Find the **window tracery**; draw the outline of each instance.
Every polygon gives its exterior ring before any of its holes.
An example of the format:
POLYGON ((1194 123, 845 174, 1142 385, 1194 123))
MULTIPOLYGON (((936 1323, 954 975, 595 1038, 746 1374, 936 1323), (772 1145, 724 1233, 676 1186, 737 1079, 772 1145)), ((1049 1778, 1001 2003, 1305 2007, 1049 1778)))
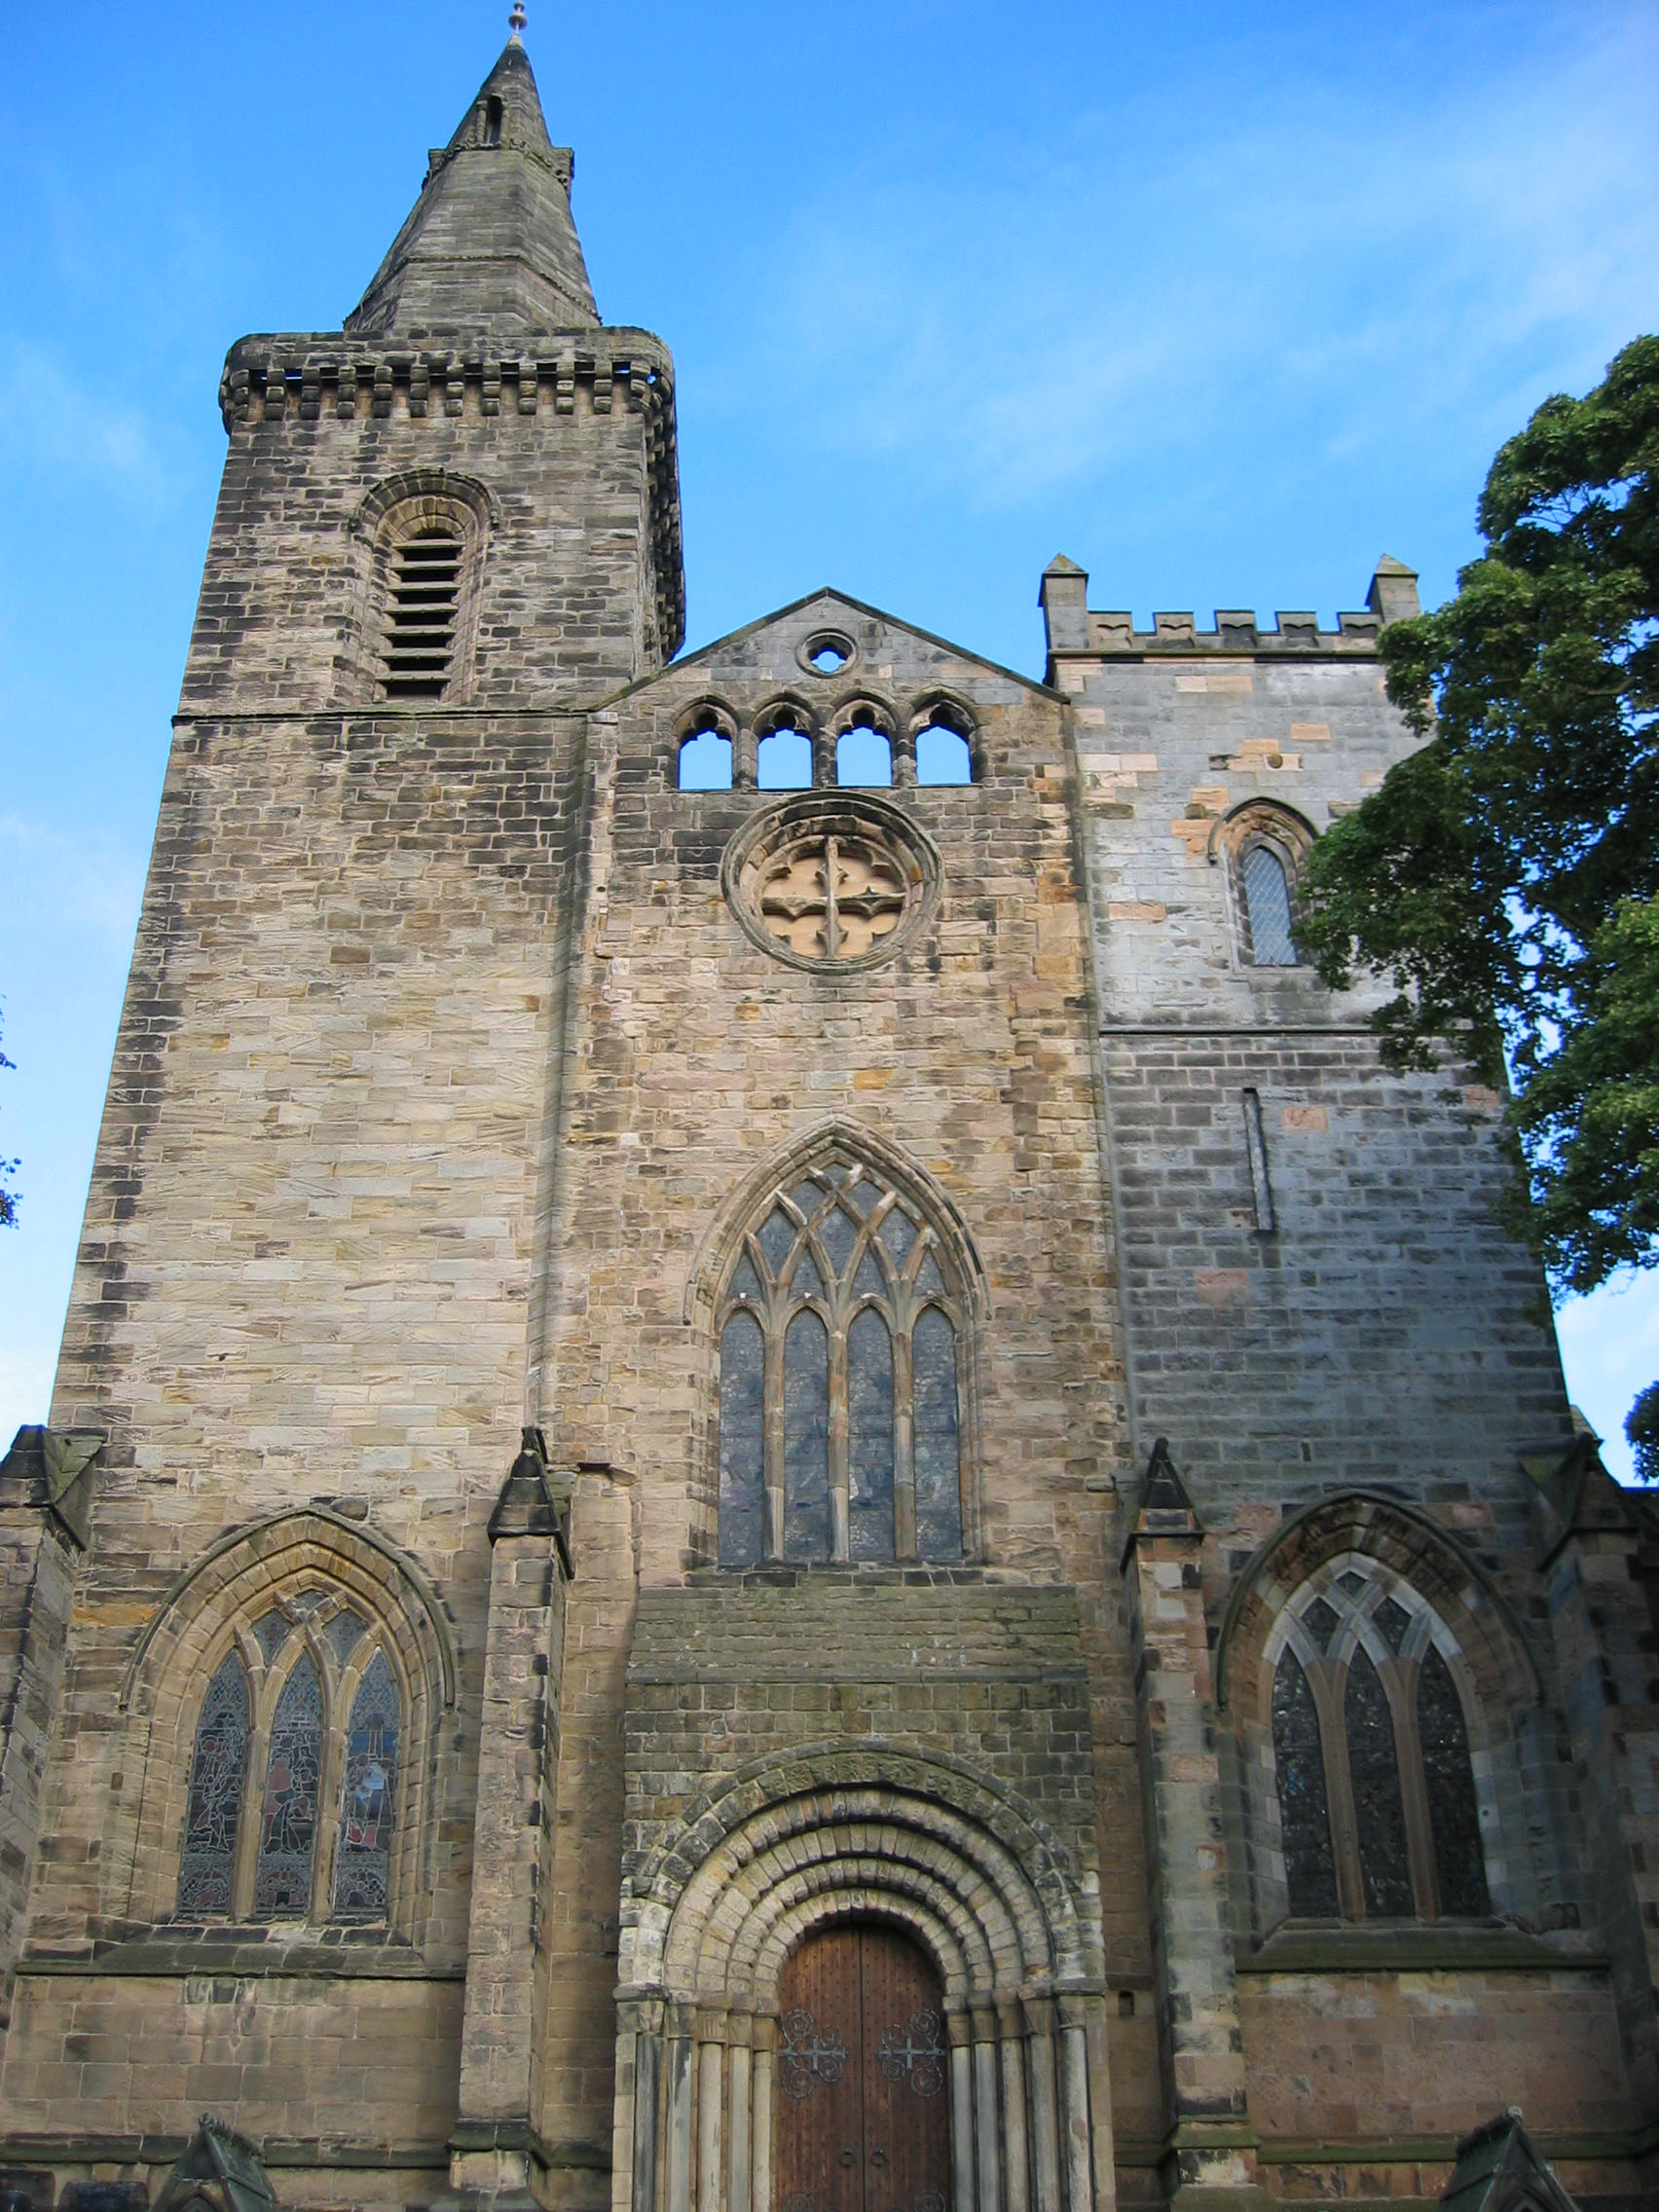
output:
POLYGON ((203 1697, 194 1734, 175 1906, 179 1919, 386 1920, 390 1912, 399 1750, 404 1727, 404 1697, 384 1642, 364 1614, 325 1588, 306 1588, 265 1605, 219 1663, 203 1697))
POLYGON ((1454 1671, 1463 1665, 1450 1633, 1427 1600, 1378 1563, 1349 1555, 1305 1583, 1283 1614, 1271 1703, 1272 1751, 1287 1899, 1292 1915, 1358 1920, 1486 1916, 1491 1910, 1466 1710, 1454 1671))
POLYGON ((891 1179, 870 1165, 838 1161, 800 1174, 789 1189, 772 1193, 739 1243, 716 1314, 719 1358, 719 1559, 722 1566, 745 1567, 772 1560, 802 1563, 959 1560, 963 1552, 961 1407, 964 1304, 946 1250, 891 1179))

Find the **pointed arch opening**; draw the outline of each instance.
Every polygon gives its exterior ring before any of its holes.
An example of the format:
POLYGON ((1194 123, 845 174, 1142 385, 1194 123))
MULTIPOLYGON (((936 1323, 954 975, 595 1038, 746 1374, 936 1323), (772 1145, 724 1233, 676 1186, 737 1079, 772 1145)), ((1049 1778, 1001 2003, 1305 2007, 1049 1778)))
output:
POLYGON ((1532 1909, 1549 1877, 1551 1817, 1535 1784, 1533 1742, 1540 1721, 1537 1676, 1500 1596, 1448 1536, 1407 1507, 1380 1497, 1352 1494, 1323 1502, 1290 1522, 1245 1569, 1224 1623, 1217 1655, 1217 1690, 1233 1724, 1256 1931, 1263 1938, 1286 1919, 1376 1924, 1487 1920, 1532 1909))
POLYGON ((1298 886, 1314 834, 1310 825, 1295 810, 1266 799, 1249 799, 1232 810, 1211 832, 1209 858, 1212 864, 1224 861, 1237 955, 1241 965, 1262 969, 1295 969, 1303 964, 1295 934, 1299 916, 1298 886))
POLYGON ((457 1683, 448 1628, 424 1578, 379 1536, 314 1508, 259 1522, 212 1546, 177 1583, 140 1640, 121 1702, 138 1786, 114 1809, 105 1853, 108 1908, 126 1923, 369 1923, 410 1941, 420 1937, 434 1817, 436 1731, 457 1683))
POLYGON ((738 1194, 687 1304, 706 1317, 715 1361, 716 1558, 720 1566, 956 1564, 971 1554, 977 1533, 971 1478, 977 1271, 966 1239, 925 1176, 854 1133, 835 1127, 805 1143, 738 1194))

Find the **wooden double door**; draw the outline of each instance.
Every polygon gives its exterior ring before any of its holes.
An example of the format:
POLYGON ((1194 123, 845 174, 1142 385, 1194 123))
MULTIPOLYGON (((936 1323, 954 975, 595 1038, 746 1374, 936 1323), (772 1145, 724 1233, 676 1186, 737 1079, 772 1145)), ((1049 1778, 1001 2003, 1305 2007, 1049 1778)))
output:
POLYGON ((948 2057, 940 1984, 928 1959, 907 1936, 879 1921, 835 1925, 805 1940, 787 1965, 781 1996, 776 2133, 777 2212, 950 2212, 948 2057))

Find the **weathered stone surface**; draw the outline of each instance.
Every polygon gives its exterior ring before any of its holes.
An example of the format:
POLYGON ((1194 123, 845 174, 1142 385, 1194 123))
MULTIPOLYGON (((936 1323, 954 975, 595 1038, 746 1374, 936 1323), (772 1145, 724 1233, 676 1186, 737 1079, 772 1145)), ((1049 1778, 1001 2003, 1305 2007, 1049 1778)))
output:
POLYGON ((89 1204, 51 1425, 108 1438, 65 1516, 21 1477, 0 1495, 0 1972, 18 1966, 0 2064, 0 2187, 40 2212, 153 2197, 208 2109, 252 2140, 282 2204, 772 2212, 781 1970, 792 1945, 833 1917, 885 1917, 931 1950, 944 1997, 956 2212, 1030 2212, 1434 2196, 1468 2125, 1520 2097, 1576 2195, 1628 2201, 1650 2156, 1654 2079, 1653 1518, 1590 1477, 1528 1263, 1493 1227, 1499 1102, 1459 1076, 1388 1077, 1363 1025, 1373 996, 1327 994, 1248 906, 1244 856, 1271 847, 1291 906, 1300 857, 1411 745, 1382 692, 1377 635, 1416 603, 1411 571, 1383 562, 1362 614, 1133 621, 1090 608, 1081 569, 1050 566, 1045 685, 827 590, 683 659, 672 365, 654 338, 597 325, 556 148, 515 44, 471 107, 349 331, 243 340, 220 391, 230 445, 89 1204), (720 1568, 720 1313, 774 1204, 825 1226, 862 1173, 917 1264, 856 1289, 860 1229, 817 1275, 826 1358, 749 1374, 762 1474, 804 1433, 833 1485, 892 1412, 890 1563, 784 1565, 777 1529, 720 1568), (278 1696, 301 1650, 320 1684, 315 1751, 286 1750, 268 1801, 311 1886, 285 1918, 178 1917, 180 1844, 222 1780, 196 1720, 215 1668, 243 1666, 251 1718, 227 1896, 252 1899, 278 1696), (1398 1702, 1368 1754, 1415 1853, 1412 1920, 1367 1918, 1341 1665, 1308 1641, 1322 1616, 1376 1643, 1398 1702), (1323 1691, 1317 1782, 1349 1922, 1289 1926, 1274 1671, 1297 1641, 1323 1691), (1454 1748, 1493 1914, 1442 1914, 1426 1753, 1454 1748), (385 1917, 344 1910, 331 1876, 390 1797, 385 1917), (893 781, 860 799, 833 789, 850 728, 886 740, 893 781), (1413 1693, 1429 1641, 1463 1722, 1425 1748, 1413 1693), (396 1750, 350 1717, 371 1651, 396 1683, 396 1750), (679 789, 683 741, 730 747, 731 789, 679 789), (860 1399, 839 1340, 879 1309, 889 1340, 860 1399), (929 783, 930 730, 967 753, 971 783, 929 783), (776 792, 771 738, 803 754, 812 793, 776 792))

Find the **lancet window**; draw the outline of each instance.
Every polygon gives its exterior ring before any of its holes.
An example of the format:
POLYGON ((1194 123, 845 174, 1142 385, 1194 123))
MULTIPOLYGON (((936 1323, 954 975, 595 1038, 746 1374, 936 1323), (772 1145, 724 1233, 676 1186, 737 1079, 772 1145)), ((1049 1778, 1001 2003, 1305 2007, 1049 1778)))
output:
POLYGON ((242 1629, 211 1677, 198 1714, 189 1773, 176 1904, 180 1919, 379 1921, 388 1918, 404 1705, 397 1676, 371 1624, 354 1607, 324 1590, 304 1590, 267 1608, 242 1629))
POLYGON ((1439 1615, 1413 1588, 1376 1563, 1350 1555, 1338 1571, 1321 1573, 1290 1602, 1272 1692, 1272 1736, 1287 1896, 1292 1915, 1355 1920, 1486 1916, 1491 1912, 1464 1687, 1468 1672, 1439 1615))
POLYGON ((721 1564, 950 1561, 962 1558, 962 1361, 966 1313, 949 1254, 885 1175, 866 1165, 834 1164, 811 1173, 771 1197, 732 1261, 719 1309, 719 1557, 721 1564))
POLYGON ((1227 858, 1239 954, 1246 965, 1262 969, 1298 967, 1303 959, 1295 940, 1298 880, 1312 838, 1309 826, 1290 810, 1265 800, 1249 800, 1234 811, 1220 828, 1218 843, 1212 847, 1212 859, 1227 858))

